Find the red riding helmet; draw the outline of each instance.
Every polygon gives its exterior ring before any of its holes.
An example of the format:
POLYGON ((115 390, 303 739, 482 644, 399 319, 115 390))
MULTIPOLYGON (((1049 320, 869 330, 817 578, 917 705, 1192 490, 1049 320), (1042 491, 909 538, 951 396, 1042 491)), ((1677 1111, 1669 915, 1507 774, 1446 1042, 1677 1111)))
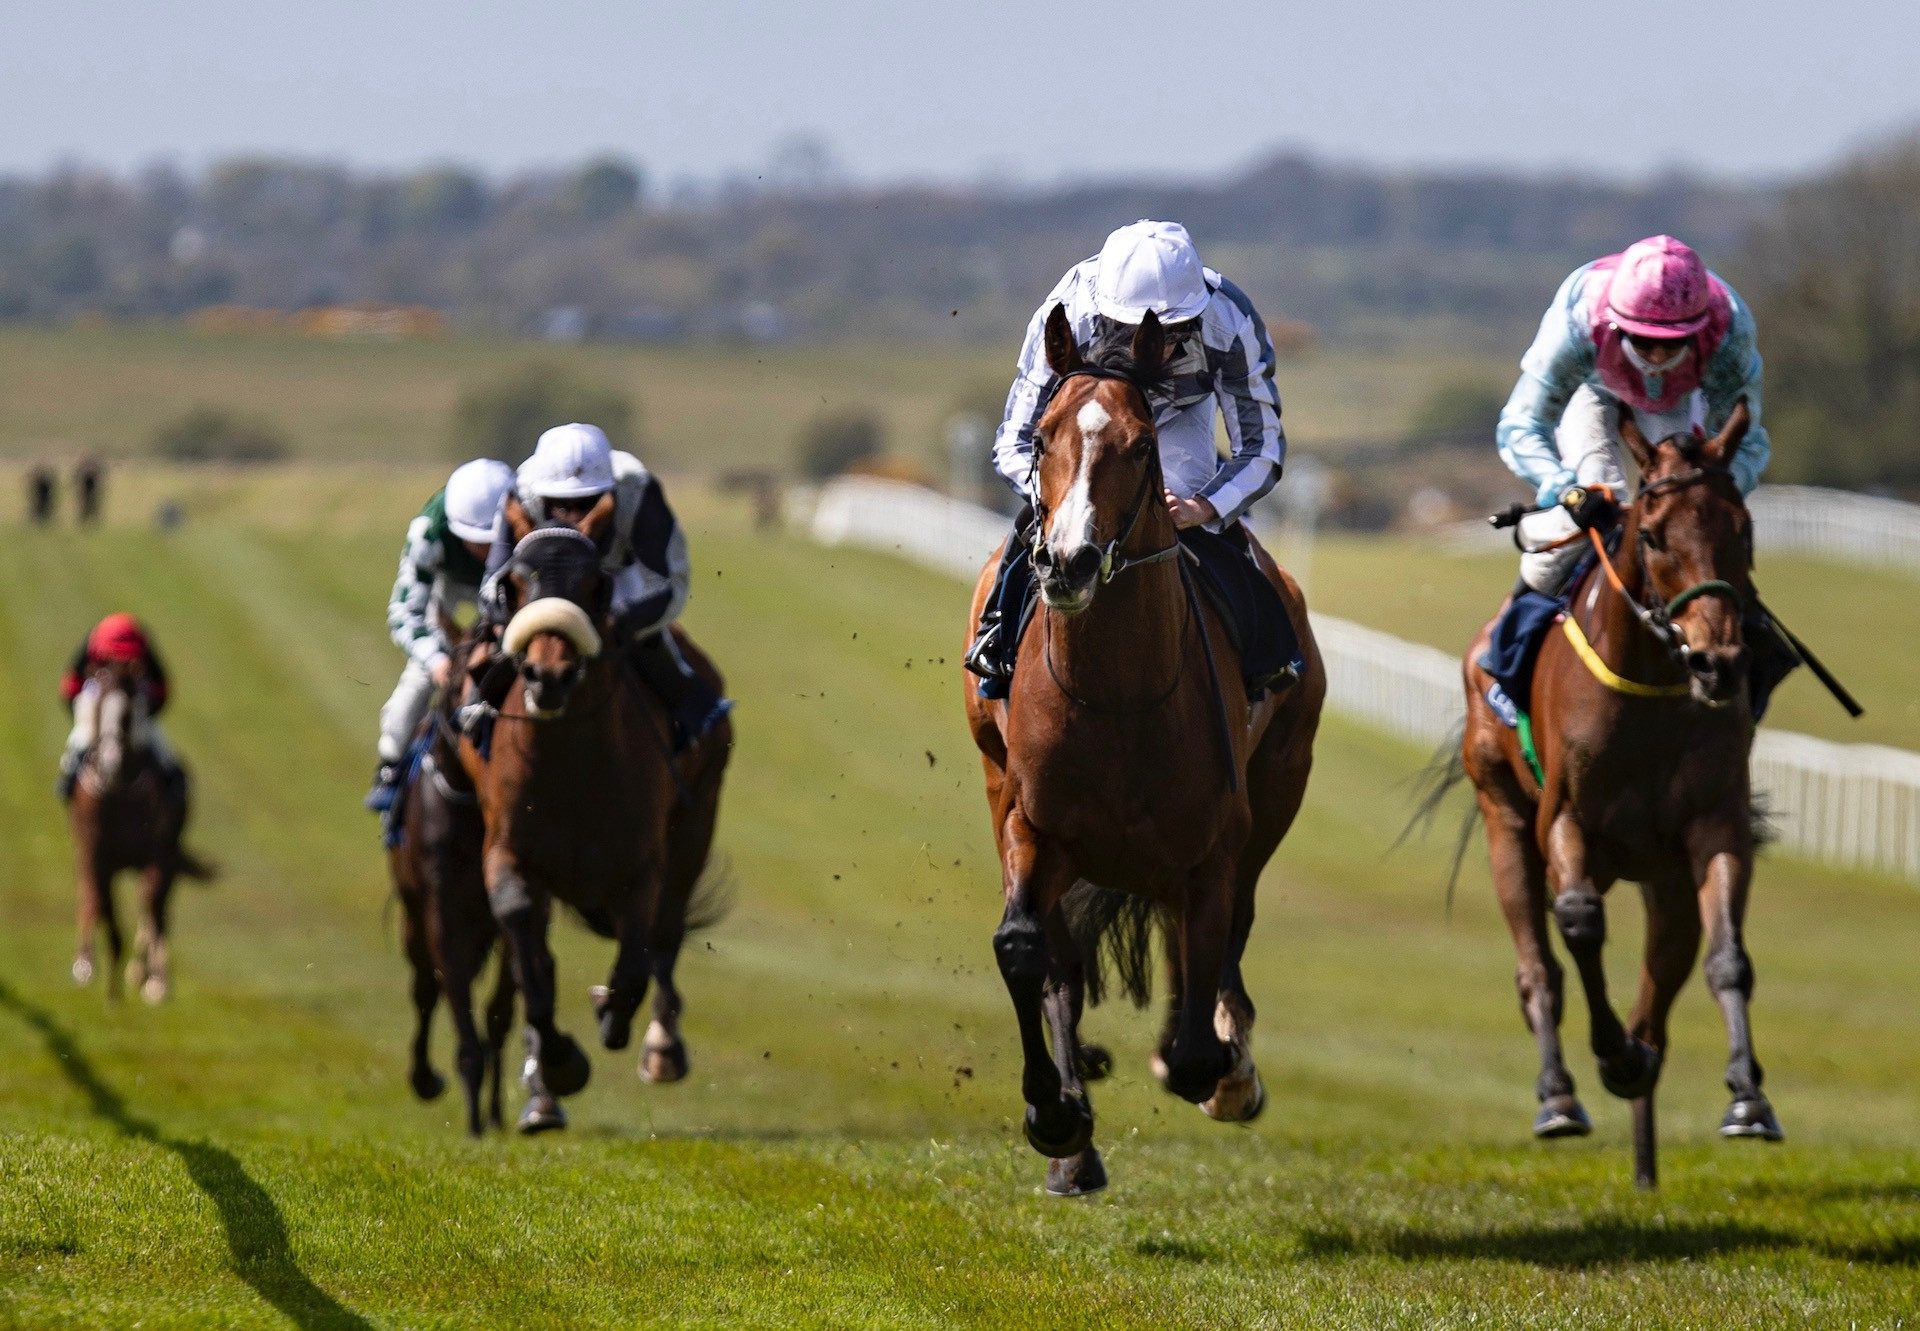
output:
POLYGON ((142 659, 148 654, 149 646, 147 636, 136 618, 131 614, 119 612, 107 616, 95 626, 88 638, 88 654, 98 661, 130 662, 142 659))

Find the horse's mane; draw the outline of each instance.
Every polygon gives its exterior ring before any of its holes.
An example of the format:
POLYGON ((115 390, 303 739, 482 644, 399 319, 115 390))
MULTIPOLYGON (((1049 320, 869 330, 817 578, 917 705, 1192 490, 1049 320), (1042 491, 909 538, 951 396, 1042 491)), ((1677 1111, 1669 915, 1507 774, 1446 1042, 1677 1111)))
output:
POLYGON ((1146 393, 1151 393, 1165 386, 1171 375, 1173 356, 1165 356, 1157 366, 1142 366, 1133 356, 1133 340, 1137 330, 1131 326, 1103 320, 1101 328, 1084 354, 1087 362, 1098 369, 1123 376, 1146 393))

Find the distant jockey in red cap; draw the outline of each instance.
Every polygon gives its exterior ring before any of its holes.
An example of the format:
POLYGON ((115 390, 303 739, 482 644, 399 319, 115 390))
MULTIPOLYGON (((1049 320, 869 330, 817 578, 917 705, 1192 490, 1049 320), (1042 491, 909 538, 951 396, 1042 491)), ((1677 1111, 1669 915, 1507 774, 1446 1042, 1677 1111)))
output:
MULTIPOLYGON (((147 712, 146 738, 149 750, 170 781, 178 780, 181 771, 171 748, 153 720, 164 709, 169 697, 168 677, 145 629, 133 615, 118 611, 103 618, 85 637, 61 680, 61 695, 72 713, 76 701, 89 686, 92 674, 103 665, 122 662, 131 667, 147 712)), ((70 801, 81 760, 93 738, 77 718, 61 757, 57 789, 61 799, 70 801)))

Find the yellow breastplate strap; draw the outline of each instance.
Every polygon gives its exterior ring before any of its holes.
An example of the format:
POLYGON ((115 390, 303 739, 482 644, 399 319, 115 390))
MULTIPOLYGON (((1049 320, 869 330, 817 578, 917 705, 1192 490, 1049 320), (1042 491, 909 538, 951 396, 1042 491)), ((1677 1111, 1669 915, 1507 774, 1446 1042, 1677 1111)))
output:
POLYGON ((1578 656, 1593 676, 1609 689, 1624 695, 1647 698, 1676 698, 1690 695, 1691 687, 1688 683, 1665 684, 1647 684, 1625 678, 1608 666, 1585 635, 1570 612, 1562 620, 1564 633, 1578 656))

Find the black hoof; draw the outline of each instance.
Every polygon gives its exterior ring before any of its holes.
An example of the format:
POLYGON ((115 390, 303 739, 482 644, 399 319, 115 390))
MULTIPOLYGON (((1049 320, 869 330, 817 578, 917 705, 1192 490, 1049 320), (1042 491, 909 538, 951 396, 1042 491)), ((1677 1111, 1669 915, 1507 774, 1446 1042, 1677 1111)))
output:
POLYGON ((1611 1058, 1599 1061, 1599 1074, 1605 1089, 1617 1097, 1628 1100, 1637 1099, 1650 1093, 1656 1085, 1662 1064, 1661 1051, 1629 1035, 1625 1046, 1611 1058))
POLYGON ((1720 1134, 1728 1139, 1746 1138, 1774 1142, 1783 1141, 1784 1134, 1768 1101, 1762 1096, 1751 1099, 1735 1100, 1730 1106, 1720 1128, 1720 1134))
POLYGON ((530 1136, 566 1128, 568 1121, 565 1111, 558 1102, 548 1097, 536 1097, 527 1103, 516 1125, 519 1134, 530 1136))
POLYGON ((1095 1044, 1083 1043, 1079 1048, 1076 1061, 1078 1070, 1083 1081, 1094 1082, 1106 1079, 1111 1074, 1114 1063, 1112 1054, 1106 1047, 1095 1044))
POLYGON ((1039 1112, 1031 1105, 1027 1106, 1024 1121, 1025 1134, 1029 1143, 1038 1153, 1056 1160, 1076 1156, 1091 1145, 1094 1125, 1092 1111, 1083 1100, 1064 1096, 1055 1108, 1055 1114, 1062 1122, 1051 1125, 1041 1123, 1039 1112))
POLYGON ((552 1095, 562 1097, 576 1094, 587 1085, 591 1074, 591 1064, 577 1042, 568 1035, 557 1033, 549 1048, 544 1043, 539 1054, 539 1069, 542 1083, 552 1095))
POLYGON ((416 1097, 423 1101, 431 1101, 437 1099, 446 1089, 445 1079, 424 1062, 415 1065, 411 1070, 409 1076, 409 1084, 416 1097))
POLYGON ((610 989, 606 986, 591 986, 590 994, 603 1048, 612 1051, 622 1050, 630 1043, 632 1023, 637 1007, 622 1009, 613 1003, 610 989))
POLYGON ((1101 1191, 1108 1186, 1108 1177, 1098 1150, 1090 1146, 1073 1157, 1051 1160, 1048 1167, 1046 1188, 1047 1194, 1058 1197, 1078 1197, 1101 1191))
POLYGON ((1551 1097, 1542 1103, 1531 1130, 1537 1138, 1550 1139, 1588 1136, 1592 1130, 1591 1120, 1577 1099, 1570 1095, 1551 1097))
POLYGON ((1169 1059, 1167 1073, 1163 1083, 1168 1091, 1189 1102, 1198 1105, 1211 1099, 1231 1065, 1229 1052, 1224 1044, 1216 1042, 1212 1056, 1188 1061, 1169 1059))

